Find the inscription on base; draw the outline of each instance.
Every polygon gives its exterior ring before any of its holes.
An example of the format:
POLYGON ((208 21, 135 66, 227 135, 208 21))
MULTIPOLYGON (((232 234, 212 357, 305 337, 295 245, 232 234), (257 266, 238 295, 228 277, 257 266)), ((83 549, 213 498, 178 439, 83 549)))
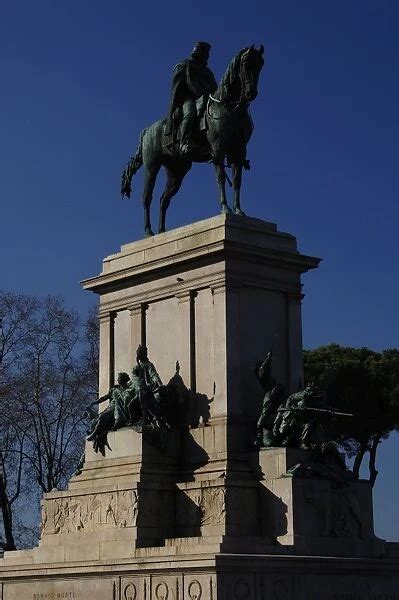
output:
POLYGON ((92 578, 88 579, 75 579, 72 581, 59 581, 53 580, 49 581, 11 582, 5 584, 3 594, 3 600, 85 600, 91 598, 95 598, 95 600, 116 600, 119 595, 117 595, 118 590, 116 580, 109 578, 92 578))
POLYGON ((71 591, 72 592, 61 592, 39 593, 34 593, 32 596, 32 600, 59 600, 72 599, 76 599, 79 597, 75 592, 71 591))

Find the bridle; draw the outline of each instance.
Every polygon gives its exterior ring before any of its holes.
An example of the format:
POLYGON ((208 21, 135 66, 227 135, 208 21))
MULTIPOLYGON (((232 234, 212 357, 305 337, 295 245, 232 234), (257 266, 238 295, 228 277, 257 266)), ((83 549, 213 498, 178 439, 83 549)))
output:
POLYGON ((210 94, 208 98, 207 105, 207 114, 211 119, 215 120, 219 120, 225 118, 225 116, 216 117, 210 113, 210 100, 220 105, 224 106, 229 116, 231 116, 239 107, 243 105, 241 98, 238 102, 234 101, 223 101, 218 99, 214 97, 210 94), (229 110, 229 105, 233 105, 233 109, 229 110))
POLYGON ((240 63, 239 76, 241 84, 241 90, 240 99, 237 101, 231 101, 221 100, 215 97, 210 94, 208 98, 206 110, 208 115, 211 119, 218 120, 225 118, 225 116, 216 117, 210 113, 210 105, 211 101, 223 106, 227 112, 227 116, 231 116, 235 112, 237 111, 239 107, 247 107, 250 103, 247 99, 243 97, 244 91, 246 88, 254 84, 255 79, 253 73, 251 72, 244 78, 241 73, 243 60, 248 51, 241 55, 240 63), (228 108, 232 105, 232 109, 228 108))

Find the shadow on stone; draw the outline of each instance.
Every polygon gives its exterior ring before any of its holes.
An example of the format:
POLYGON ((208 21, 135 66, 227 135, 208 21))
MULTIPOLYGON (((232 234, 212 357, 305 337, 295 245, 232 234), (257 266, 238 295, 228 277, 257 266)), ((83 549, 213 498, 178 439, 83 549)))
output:
POLYGON ((165 546, 169 540, 179 537, 195 537, 201 535, 202 514, 201 501, 197 488, 192 488, 189 482, 194 481, 194 472, 207 464, 209 460, 208 452, 195 440, 190 431, 194 424, 198 427, 204 426, 210 419, 209 400, 206 395, 193 392, 185 385, 177 362, 175 375, 167 383, 168 401, 166 417, 172 429, 166 432, 163 448, 147 442, 144 435, 142 447, 142 460, 140 478, 138 485, 138 506, 136 523, 137 529, 137 543, 138 547, 165 546))
POLYGON ((191 428, 195 428, 202 424, 207 425, 209 422, 211 416, 210 411, 210 405, 214 398, 208 398, 207 394, 203 394, 196 392, 190 392, 188 421, 191 427, 191 428))
POLYGON ((271 538, 274 545, 279 545, 278 540, 277 542, 278 537, 286 535, 288 531, 288 517, 287 519, 288 508, 282 499, 276 495, 263 485, 260 485, 260 505, 261 509, 260 513, 261 521, 261 533, 262 537, 271 538))

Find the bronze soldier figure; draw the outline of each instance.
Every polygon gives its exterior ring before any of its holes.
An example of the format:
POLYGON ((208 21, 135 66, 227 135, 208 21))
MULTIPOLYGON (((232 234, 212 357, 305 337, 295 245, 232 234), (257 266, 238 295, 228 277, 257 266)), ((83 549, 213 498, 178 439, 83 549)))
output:
POLYGON ((118 381, 117 385, 113 386, 108 393, 91 403, 86 409, 89 410, 107 400, 109 400, 109 406, 103 411, 93 420, 91 429, 87 438, 88 441, 93 441, 93 445, 95 452, 99 451, 105 456, 105 447, 109 448, 107 440, 107 436, 108 432, 125 426, 129 423, 128 398, 129 394, 129 375, 124 372, 118 373, 118 381))
POLYGON ((180 151, 182 155, 190 155, 192 151, 192 135, 197 119, 203 115, 209 95, 217 89, 217 84, 213 72, 207 67, 211 45, 203 41, 199 41, 195 45, 189 59, 182 61, 174 67, 169 114, 169 129, 176 133, 176 125, 180 125, 180 151))
POLYGON ((255 374, 258 380, 261 384, 265 392, 261 414, 257 423, 257 432, 254 446, 258 448, 263 447, 279 446, 278 439, 274 432, 274 424, 278 414, 278 410, 284 401, 286 396, 285 389, 281 384, 277 384, 271 373, 272 359, 272 352, 270 351, 265 359, 262 363, 258 363, 255 368, 255 374))
POLYGON ((140 405, 142 414, 142 419, 143 423, 147 422, 152 419, 160 419, 161 401, 164 386, 160 377, 153 363, 149 361, 147 348, 143 345, 139 345, 136 352, 136 359, 137 363, 133 368, 131 376, 130 389, 132 395, 136 398, 140 405))

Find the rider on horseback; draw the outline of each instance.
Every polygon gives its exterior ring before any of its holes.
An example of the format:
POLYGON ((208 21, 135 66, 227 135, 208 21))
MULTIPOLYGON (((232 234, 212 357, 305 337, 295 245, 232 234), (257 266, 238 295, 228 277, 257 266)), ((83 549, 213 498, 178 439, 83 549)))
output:
POLYGON ((165 232, 165 217, 172 198, 177 194, 186 175, 194 162, 213 162, 220 194, 221 212, 226 213, 232 210, 228 206, 225 185, 226 179, 225 162, 232 167, 232 184, 234 195, 233 213, 242 215, 240 194, 243 168, 249 168, 246 150, 254 128, 249 112, 249 105, 257 97, 259 76, 264 63, 262 46, 257 50, 254 45, 242 49, 231 60, 218 87, 213 74, 207 66, 210 46, 204 42, 197 42, 190 58, 175 66, 170 108, 168 116, 153 123, 142 131, 136 153, 131 158, 122 174, 121 193, 130 198, 132 190, 131 183, 134 176, 140 168, 144 167, 143 201, 144 213, 144 230, 146 235, 154 235, 151 227, 150 208, 157 176, 161 167, 165 168, 166 176, 165 187, 160 200, 159 233, 165 232), (206 128, 197 127, 197 118, 206 111, 206 128), (196 108, 198 103, 202 104, 202 109, 196 108))
POLYGON ((180 153, 188 157, 192 151, 192 135, 197 119, 203 116, 209 95, 217 89, 217 84, 213 73, 207 66, 211 45, 206 42, 200 41, 196 43, 189 59, 183 61, 175 66, 172 84, 171 99, 168 120, 168 130, 174 132, 180 124, 180 153))

